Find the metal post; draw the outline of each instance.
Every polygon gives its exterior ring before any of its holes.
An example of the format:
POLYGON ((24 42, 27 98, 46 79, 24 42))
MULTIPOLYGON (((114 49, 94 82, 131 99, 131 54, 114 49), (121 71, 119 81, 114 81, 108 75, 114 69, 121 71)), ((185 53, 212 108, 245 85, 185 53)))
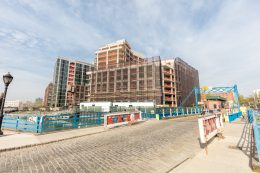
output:
POLYGON ((0 135, 3 135, 3 133, 1 129, 2 126, 3 116, 4 118, 3 111, 5 103, 6 94, 7 94, 8 85, 6 85, 5 88, 4 94, 3 95, 1 107, 0 114, 0 135))
POLYGON ((196 106, 196 112, 198 112, 198 108, 199 110, 198 105, 198 98, 199 90, 196 86, 195 89, 195 96, 196 104, 195 102, 196 106))
POLYGON ((74 121, 73 128, 77 128, 77 115, 78 114, 74 113, 74 121))
POLYGON ((162 109, 163 117, 165 117, 165 112, 163 107, 162 109))
POLYGON ((16 122, 16 130, 18 130, 19 121, 19 117, 18 115, 16 122))
POLYGON ((101 113, 99 111, 98 116, 98 125, 101 125, 101 114, 100 116, 101 113))
POLYGON ((39 117, 40 116, 36 115, 36 133, 40 132, 39 131, 39 117))

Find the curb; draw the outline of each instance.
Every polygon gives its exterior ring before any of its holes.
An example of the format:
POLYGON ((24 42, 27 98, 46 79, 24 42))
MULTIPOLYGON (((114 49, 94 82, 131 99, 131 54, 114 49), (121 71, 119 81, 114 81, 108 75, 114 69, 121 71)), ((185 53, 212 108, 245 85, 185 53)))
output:
POLYGON ((182 119, 191 118, 199 118, 200 116, 200 114, 197 114, 193 115, 187 115, 179 116, 165 117, 160 120, 166 120, 177 119, 181 119, 184 118, 182 119))

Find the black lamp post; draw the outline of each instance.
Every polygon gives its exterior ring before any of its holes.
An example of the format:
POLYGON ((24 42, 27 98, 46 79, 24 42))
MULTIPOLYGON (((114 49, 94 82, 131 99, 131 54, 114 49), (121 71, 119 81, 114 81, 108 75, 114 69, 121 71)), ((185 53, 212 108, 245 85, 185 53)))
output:
POLYGON ((4 117, 3 112, 5 101, 6 96, 8 87, 10 83, 11 83, 13 79, 12 75, 8 72, 8 74, 4 75, 3 74, 3 79, 5 86, 5 90, 3 95, 1 107, 0 112, 0 135, 3 135, 3 133, 1 129, 3 118, 4 117))

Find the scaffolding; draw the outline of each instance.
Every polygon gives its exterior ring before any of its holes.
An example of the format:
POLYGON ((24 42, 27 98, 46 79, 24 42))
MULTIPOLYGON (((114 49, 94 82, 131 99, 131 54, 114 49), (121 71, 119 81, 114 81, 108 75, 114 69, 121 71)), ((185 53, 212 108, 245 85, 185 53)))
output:
POLYGON ((90 75, 92 85, 90 93, 90 101, 111 101, 115 102, 128 101, 153 101, 157 104, 161 104, 162 98, 161 73, 160 74, 161 64, 160 57, 154 57, 152 58, 148 58, 141 62, 134 62, 120 63, 113 66, 105 69, 93 70, 90 75))

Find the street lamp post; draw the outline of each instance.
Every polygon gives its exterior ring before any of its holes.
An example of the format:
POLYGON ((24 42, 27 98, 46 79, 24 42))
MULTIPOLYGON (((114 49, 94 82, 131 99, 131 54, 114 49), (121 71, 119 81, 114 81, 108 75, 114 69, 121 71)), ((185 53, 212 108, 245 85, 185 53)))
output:
POLYGON ((11 82, 12 82, 13 78, 13 77, 8 71, 8 74, 4 75, 3 74, 3 79, 5 86, 5 90, 3 95, 1 107, 0 112, 0 135, 3 135, 3 133, 1 129, 2 125, 3 117, 4 117, 3 112, 5 101, 6 96, 8 87, 11 82))

